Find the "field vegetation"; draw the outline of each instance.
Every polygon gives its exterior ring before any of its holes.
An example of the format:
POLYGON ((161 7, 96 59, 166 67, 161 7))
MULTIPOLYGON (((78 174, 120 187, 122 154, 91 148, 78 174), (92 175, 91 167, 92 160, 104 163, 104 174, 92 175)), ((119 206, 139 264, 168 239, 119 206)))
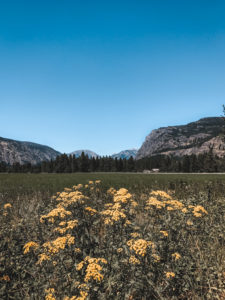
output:
POLYGON ((161 299, 225 299, 225 224, 224 220, 225 198, 225 190, 224 175, 176 175, 112 174, 0 174, 0 193, 1 197, 0 210, 0 299, 44 299, 48 300, 61 299, 67 300, 84 299, 161 299))

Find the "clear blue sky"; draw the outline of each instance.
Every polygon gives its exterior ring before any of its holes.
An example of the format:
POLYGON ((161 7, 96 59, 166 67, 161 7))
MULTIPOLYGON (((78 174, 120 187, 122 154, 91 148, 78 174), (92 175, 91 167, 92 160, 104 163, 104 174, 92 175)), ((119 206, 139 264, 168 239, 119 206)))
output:
POLYGON ((35 1, 1 1, 0 12, 0 136, 20 140, 26 140, 48 145, 62 152, 69 152, 79 149, 89 149, 101 154, 110 154, 126 149, 140 147, 145 137, 152 129, 164 126, 183 124, 208 116, 218 116, 222 114, 222 105, 225 101, 225 1, 189 0, 176 1, 170 0, 103 1, 93 0, 80 1, 76 0, 43 0, 35 1))

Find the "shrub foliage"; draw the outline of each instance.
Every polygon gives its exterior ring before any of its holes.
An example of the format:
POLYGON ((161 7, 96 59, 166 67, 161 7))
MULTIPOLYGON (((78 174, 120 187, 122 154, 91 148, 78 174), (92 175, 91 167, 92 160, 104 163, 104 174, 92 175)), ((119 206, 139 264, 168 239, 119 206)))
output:
POLYGON ((67 300, 102 299, 225 299, 224 281, 225 274, 224 263, 224 222, 223 218, 224 200, 218 200, 216 204, 210 202, 204 193, 197 198, 193 195, 183 201, 177 199, 172 191, 152 190, 136 195, 123 188, 117 189, 111 188, 106 191, 102 188, 100 180, 90 181, 86 185, 80 184, 67 188, 53 196, 46 206, 40 204, 33 215, 29 213, 27 218, 21 215, 14 208, 13 203, 3 203, 1 210, 0 295, 0 299, 44 299, 48 300, 61 299, 67 300))

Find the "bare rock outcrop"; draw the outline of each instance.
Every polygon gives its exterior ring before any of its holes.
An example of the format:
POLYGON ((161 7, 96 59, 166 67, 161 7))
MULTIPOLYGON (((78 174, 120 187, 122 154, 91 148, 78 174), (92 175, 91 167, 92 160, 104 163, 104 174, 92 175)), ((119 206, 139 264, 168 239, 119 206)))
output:
POLYGON ((8 164, 12 164, 17 162, 21 164, 27 163, 36 164, 42 162, 40 161, 45 161, 49 160, 54 159, 61 153, 47 146, 29 142, 23 142, 4 138, 0 137, 0 162, 2 161, 8 164))
POLYGON ((211 149, 213 153, 221 157, 225 155, 225 118, 221 117, 211 117, 209 118, 203 118, 198 121, 190 123, 186 125, 165 127, 154 130, 147 136, 143 144, 139 150, 137 154, 136 159, 140 159, 144 157, 156 155, 164 155, 179 156, 195 154, 197 155, 201 153, 207 152, 211 149))

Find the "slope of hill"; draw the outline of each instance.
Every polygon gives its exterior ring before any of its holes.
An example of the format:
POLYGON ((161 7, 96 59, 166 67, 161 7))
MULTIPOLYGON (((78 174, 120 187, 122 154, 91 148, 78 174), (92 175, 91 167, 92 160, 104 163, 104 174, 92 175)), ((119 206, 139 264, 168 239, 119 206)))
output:
POLYGON ((82 152, 84 152, 86 156, 87 154, 89 158, 95 157, 93 158, 99 157, 99 155, 92 151, 88 150, 77 150, 75 151, 74 151, 68 154, 71 155, 75 155, 75 157, 77 157, 81 156, 82 152))
POLYGON ((8 139, 0 137, 0 161, 2 161, 9 164, 14 164, 12 163, 18 162, 21 164, 27 163, 36 164, 42 161, 46 161, 51 159, 55 159, 60 153, 52 148, 42 145, 34 143, 28 142, 23 142, 10 139, 8 139))
POLYGON ((113 158, 123 159, 126 158, 124 159, 128 159, 132 156, 134 158, 135 158, 138 151, 139 150, 133 149, 129 149, 131 150, 124 150, 118 153, 116 153, 110 156, 113 158))
POLYGON ((198 154, 210 151, 212 148, 213 153, 219 156, 225 156, 225 144, 223 136, 225 135, 225 118, 221 117, 211 117, 209 118, 203 118, 198 121, 190 123, 186 125, 165 127, 154 130, 147 136, 144 142, 141 147, 138 151, 136 158, 137 159, 149 156, 161 154, 177 156, 189 155, 194 154, 198 155, 198 154))

